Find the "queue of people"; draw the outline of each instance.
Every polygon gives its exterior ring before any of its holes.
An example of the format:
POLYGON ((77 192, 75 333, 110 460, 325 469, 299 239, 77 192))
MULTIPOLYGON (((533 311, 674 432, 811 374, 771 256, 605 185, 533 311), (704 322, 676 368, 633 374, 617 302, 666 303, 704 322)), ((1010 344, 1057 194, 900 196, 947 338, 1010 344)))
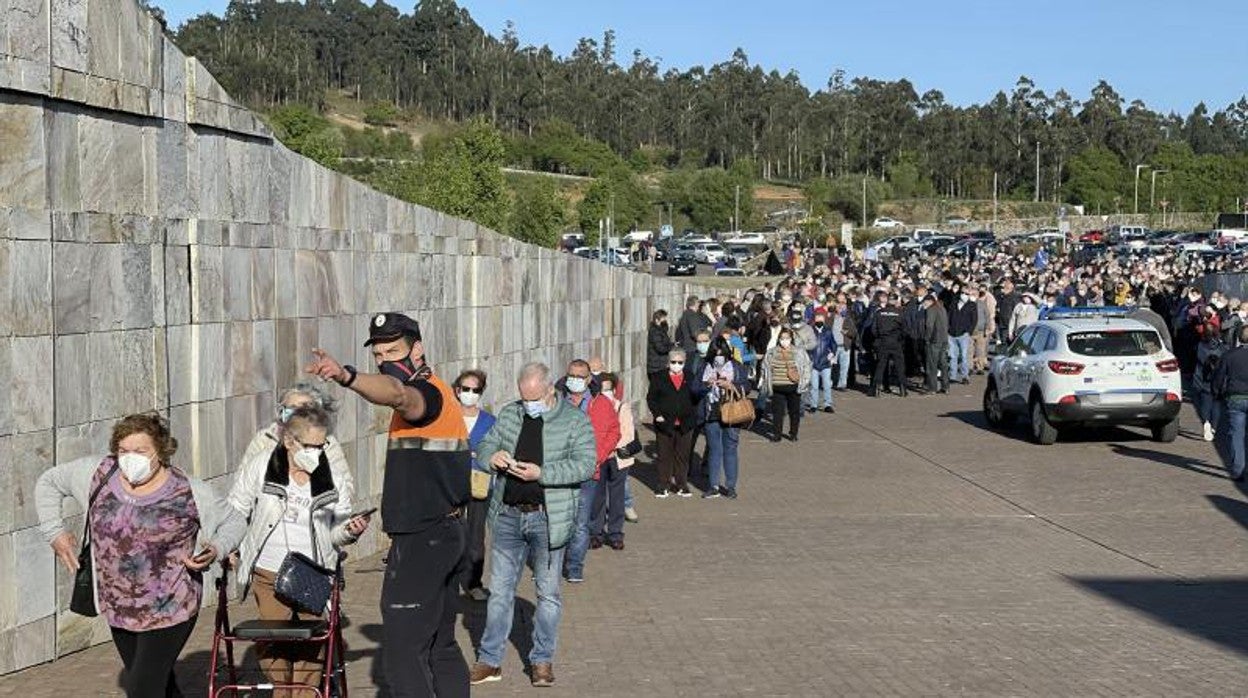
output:
MULTIPOLYGON (((736 499, 741 482, 740 431, 756 426, 725 418, 727 405, 756 400, 759 430, 772 441, 798 441, 802 420, 818 412, 835 414, 835 394, 862 384, 866 395, 940 393, 985 371, 990 347, 1008 343, 1049 307, 1122 303, 1159 329, 1193 382, 1205 439, 1216 437, 1234 479, 1244 478, 1248 403, 1248 303, 1214 292, 1207 297, 1190 281, 1216 266, 1172 254, 1142 259, 1108 256, 1082 264, 1055 253, 1042 266, 1018 254, 963 262, 918 257, 868 261, 833 252, 793 254, 785 280, 712 299, 688 298, 673 335, 666 310, 655 311, 648 329, 645 399, 657 443, 655 497, 691 498, 691 465, 706 465, 703 499, 736 499), (706 455, 694 457, 700 436, 706 455)), ((623 382, 597 358, 573 360, 560 377, 542 363, 528 363, 495 415, 482 408, 488 376, 468 369, 448 383, 426 358, 419 323, 397 312, 371 318, 368 342, 376 370, 359 370, 318 349, 305 372, 391 411, 380 512, 390 544, 381 596, 382 664, 392 696, 467 696, 469 685, 500 680, 517 587, 526 567, 532 571, 538 600, 529 659, 533 686, 552 686, 564 583, 583 583, 588 550, 625 548, 624 520, 636 521, 628 477, 642 448, 623 382), (486 627, 471 668, 454 636, 459 593, 487 605, 486 627)), ((127 696, 179 695, 172 667, 197 621, 205 569, 230 555, 262 619, 306 618, 274 592, 273 575, 287 557, 298 553, 326 566, 368 530, 372 511, 356 511, 354 481, 333 430, 336 401, 318 384, 305 381, 282 393, 272 422, 261 427, 246 450, 227 498, 177 467, 177 444, 165 419, 153 414, 128 415, 115 425, 107 454, 57 466, 39 477, 35 495, 42 531, 67 570, 92 565, 86 596, 106 619, 123 664, 127 696), (63 498, 75 499, 86 512, 87 552, 65 527, 60 509, 63 498)), ((320 655, 274 643, 259 654, 262 670, 274 684, 315 684, 320 655)))

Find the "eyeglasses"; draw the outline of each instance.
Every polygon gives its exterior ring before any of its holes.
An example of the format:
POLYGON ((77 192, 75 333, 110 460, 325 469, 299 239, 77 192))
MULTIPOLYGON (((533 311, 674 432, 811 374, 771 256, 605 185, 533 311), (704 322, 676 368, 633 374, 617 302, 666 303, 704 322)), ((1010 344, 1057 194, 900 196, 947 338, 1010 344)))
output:
POLYGON ((482 394, 484 389, 480 388, 467 386, 460 386, 458 391, 467 393, 482 394))
POLYGON ((305 443, 292 435, 290 438, 298 445, 302 448, 305 449, 324 450, 327 446, 327 442, 323 442, 318 444, 305 443))

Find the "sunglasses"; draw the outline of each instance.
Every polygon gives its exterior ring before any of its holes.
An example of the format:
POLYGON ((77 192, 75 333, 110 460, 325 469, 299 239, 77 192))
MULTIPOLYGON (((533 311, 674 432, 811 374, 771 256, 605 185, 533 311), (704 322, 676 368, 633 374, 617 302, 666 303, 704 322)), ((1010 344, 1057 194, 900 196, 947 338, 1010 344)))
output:
POLYGON ((467 393, 482 394, 484 389, 474 387, 464 386, 460 386, 458 391, 467 393))
POLYGON ((684 366, 686 362, 669 362, 669 366, 684 366))
POLYGON ((326 441, 319 444, 306 443, 293 436, 289 437, 298 445, 302 448, 305 449, 324 450, 327 445, 326 441))

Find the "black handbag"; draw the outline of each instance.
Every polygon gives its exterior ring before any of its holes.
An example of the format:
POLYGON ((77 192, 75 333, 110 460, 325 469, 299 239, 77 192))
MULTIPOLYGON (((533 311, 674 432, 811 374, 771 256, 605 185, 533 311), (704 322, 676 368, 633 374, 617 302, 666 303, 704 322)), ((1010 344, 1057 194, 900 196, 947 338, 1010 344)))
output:
POLYGON ((633 440, 623 446, 616 449, 616 455, 621 458, 630 458, 638 454, 642 451, 643 447, 640 441, 635 437, 633 440))
POLYGON ((78 559, 78 569, 75 575, 69 609, 73 612, 86 617, 94 617, 98 615, 95 597, 93 562, 90 538, 90 510, 100 492, 119 467, 119 463, 115 461, 113 465, 89 497, 86 509, 83 541, 78 559))
POLYGON ((280 599, 299 611, 318 615, 324 612, 330 600, 335 572, 319 565, 307 556, 297 552, 288 552, 276 575, 274 582, 275 595, 280 599))

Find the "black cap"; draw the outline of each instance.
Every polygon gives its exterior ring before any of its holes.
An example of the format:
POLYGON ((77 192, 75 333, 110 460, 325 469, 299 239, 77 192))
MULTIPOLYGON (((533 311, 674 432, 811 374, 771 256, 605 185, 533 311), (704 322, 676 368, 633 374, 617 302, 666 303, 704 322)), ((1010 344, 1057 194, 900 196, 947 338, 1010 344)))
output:
POLYGON ((368 347, 377 342, 389 342, 397 340, 403 337, 407 337, 417 341, 421 341, 421 333, 419 325, 415 320, 401 313, 380 313, 373 317, 369 325, 370 338, 363 344, 368 347))

